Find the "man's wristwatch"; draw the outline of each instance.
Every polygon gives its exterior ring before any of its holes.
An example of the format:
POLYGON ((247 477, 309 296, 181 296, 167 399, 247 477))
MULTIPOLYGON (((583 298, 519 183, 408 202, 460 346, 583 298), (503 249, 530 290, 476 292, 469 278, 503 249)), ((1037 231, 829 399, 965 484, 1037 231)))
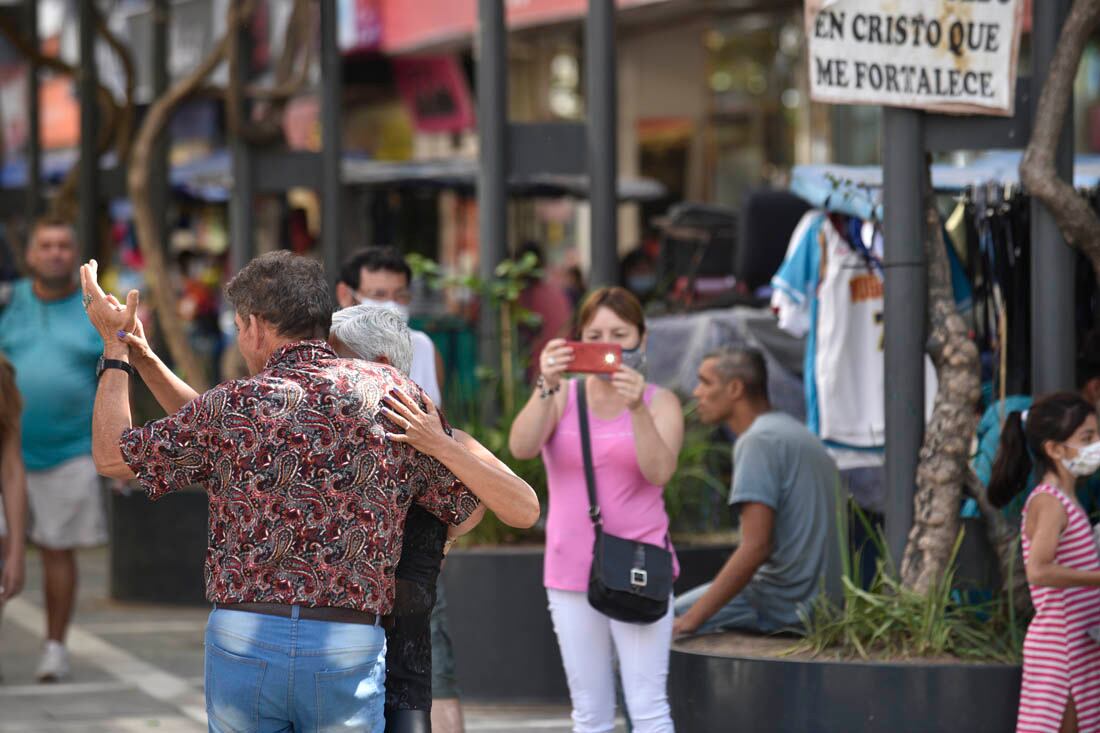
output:
POLYGON ((97 364, 96 373, 97 380, 101 377, 104 371, 108 369, 119 369, 124 371, 132 377, 136 375, 135 369, 127 362, 122 360, 110 359, 100 356, 97 364))

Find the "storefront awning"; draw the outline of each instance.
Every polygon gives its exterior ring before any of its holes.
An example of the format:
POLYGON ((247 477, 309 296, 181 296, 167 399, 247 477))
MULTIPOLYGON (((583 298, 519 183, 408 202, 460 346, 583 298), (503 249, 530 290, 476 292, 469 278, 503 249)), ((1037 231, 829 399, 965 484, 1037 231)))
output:
MULTIPOLYGON (((345 184, 381 187, 432 187, 472 192, 476 190, 478 168, 476 161, 468 159, 447 159, 431 161, 385 162, 358 160, 345 160, 343 168, 345 184)), ((546 174, 509 179, 509 195, 523 197, 567 197, 587 198, 589 190, 588 175, 551 175, 546 174)), ((668 196, 664 185, 654 180, 642 178, 620 178, 618 182, 618 196, 621 201, 652 201, 668 196)))
MULTIPOLYGON (((443 45, 470 41, 477 27, 477 2, 472 0, 372 0, 378 5, 382 21, 381 50, 386 53, 409 53, 443 45)), ((507 25, 512 29, 539 26, 582 18, 587 14, 588 0, 509 0, 505 5, 507 25)), ((615 0, 619 10, 671 2, 673 0, 615 0)))

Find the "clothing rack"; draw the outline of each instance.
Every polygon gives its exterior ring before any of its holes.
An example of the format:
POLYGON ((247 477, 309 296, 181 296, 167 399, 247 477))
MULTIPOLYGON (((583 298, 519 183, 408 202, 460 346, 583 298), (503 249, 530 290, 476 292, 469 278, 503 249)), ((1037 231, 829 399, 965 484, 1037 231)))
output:
MULTIPOLYGON (((793 167, 789 189, 814 207, 863 219, 882 221, 884 214, 882 201, 883 169, 878 166, 801 165, 793 167)), ((942 163, 932 165, 932 187, 937 194, 958 195, 992 183, 1000 184, 1009 196, 1019 185, 1019 165, 1023 155, 1020 151, 993 151, 965 166, 958 166, 942 163)), ((1074 184, 1080 191, 1100 187, 1100 155, 1084 155, 1075 157, 1074 184)))

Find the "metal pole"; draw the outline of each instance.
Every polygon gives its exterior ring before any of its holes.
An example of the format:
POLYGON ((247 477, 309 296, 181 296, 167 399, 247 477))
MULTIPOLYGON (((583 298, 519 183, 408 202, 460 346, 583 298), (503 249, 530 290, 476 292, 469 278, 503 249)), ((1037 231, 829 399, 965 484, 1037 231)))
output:
MULTIPOLYGON (((1076 348, 1074 302, 1074 291, 1076 256, 1074 250, 1068 246, 1051 213, 1037 200, 1033 198, 1031 213, 1031 341, 1032 393, 1036 395, 1063 389, 1072 389, 1075 385, 1075 354, 1076 348)), ((1033 3, 1032 59, 1033 79, 1044 81, 1070 4, 1067 0, 1046 0, 1033 3)), ((1056 156, 1055 164, 1060 178, 1073 181, 1073 113, 1067 114, 1056 156)), ((1037 88, 1033 98, 1037 103, 1039 95, 1037 88)))
POLYGON ((895 562, 900 562, 912 523, 915 480, 925 423, 924 364, 927 311, 927 269, 924 238, 924 184, 926 164, 922 112, 885 107, 883 117, 885 236, 885 376, 886 484, 887 488, 886 529, 889 549, 895 562))
MULTIPOLYGON (((479 166, 477 195, 480 239, 480 275, 486 283, 493 279, 496 266, 507 257, 507 81, 506 30, 503 0, 478 0, 479 32, 477 67, 479 166)), ((497 310, 483 299, 480 315, 480 363, 487 366, 500 363, 500 330, 497 310)), ((483 401, 483 410, 490 414, 497 413, 497 401, 487 394, 483 401)))
POLYGON ((341 59, 337 38, 337 9, 335 0, 321 0, 321 13, 322 122, 323 142, 321 163, 322 173, 321 191, 322 205, 321 241, 324 265, 329 282, 334 288, 343 256, 341 212, 341 162, 342 158, 341 103, 342 86, 341 79, 341 59))
MULTIPOLYGON (((168 63, 169 46, 168 31, 170 20, 170 3, 166 0, 154 0, 151 7, 152 49, 152 89, 153 99, 159 98, 168 88, 170 82, 168 63)), ((150 178, 150 188, 151 200, 157 219, 158 236, 163 246, 167 246, 169 193, 170 188, 169 175, 169 131, 165 130, 156 142, 152 157, 152 174, 150 178)))
POLYGON ((618 284, 617 167, 617 104, 615 18, 615 0, 590 0, 586 26, 585 54, 587 62, 587 154, 589 173, 590 233, 590 281, 593 287, 618 284))
POLYGON ((80 53, 79 76, 79 94, 81 114, 80 136, 79 208, 78 233, 85 259, 95 258, 98 250, 99 171, 97 150, 98 128, 97 75, 95 57, 95 9, 90 1, 79 2, 79 43, 80 53))
MULTIPOLYGON (((230 268, 232 273, 239 272, 254 256, 255 213, 254 209, 256 185, 254 153, 247 141, 240 137, 229 140, 232 158, 233 186, 230 202, 230 268)), ((242 23, 237 51, 242 84, 246 84, 251 77, 251 61, 252 49, 250 29, 242 23)), ((242 107, 240 119, 249 120, 249 106, 242 93, 240 103, 242 107)))
MULTIPOLYGON (((32 226, 39 213, 41 200, 41 146, 39 100, 39 64, 33 56, 27 59, 27 125, 28 123, 26 202, 28 227, 32 226)), ((24 15, 25 31, 34 48, 39 48, 37 0, 24 0, 24 15)))

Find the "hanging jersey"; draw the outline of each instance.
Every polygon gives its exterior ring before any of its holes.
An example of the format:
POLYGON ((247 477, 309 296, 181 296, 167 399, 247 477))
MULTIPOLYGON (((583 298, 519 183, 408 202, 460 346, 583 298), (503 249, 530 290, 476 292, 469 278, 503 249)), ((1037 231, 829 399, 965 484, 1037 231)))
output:
POLYGON ((817 289, 818 306, 814 372, 816 376, 820 435, 825 440, 855 447, 869 448, 882 446, 885 441, 884 408, 884 304, 882 279, 868 263, 864 256, 851 248, 826 217, 822 222, 816 243, 820 250, 820 282, 817 289))
MULTIPOLYGON (((882 273, 865 254, 853 249, 823 213, 810 211, 795 230, 784 262, 774 279, 772 306, 777 312, 780 327, 795 335, 807 335, 804 375, 808 427, 822 438, 841 469, 879 466, 885 460, 882 449, 885 439, 884 338, 884 305, 882 273)), ((930 360, 926 359, 926 415, 930 413, 936 390, 935 372, 930 360)), ((882 244, 880 236, 865 251, 881 258, 882 244)))

